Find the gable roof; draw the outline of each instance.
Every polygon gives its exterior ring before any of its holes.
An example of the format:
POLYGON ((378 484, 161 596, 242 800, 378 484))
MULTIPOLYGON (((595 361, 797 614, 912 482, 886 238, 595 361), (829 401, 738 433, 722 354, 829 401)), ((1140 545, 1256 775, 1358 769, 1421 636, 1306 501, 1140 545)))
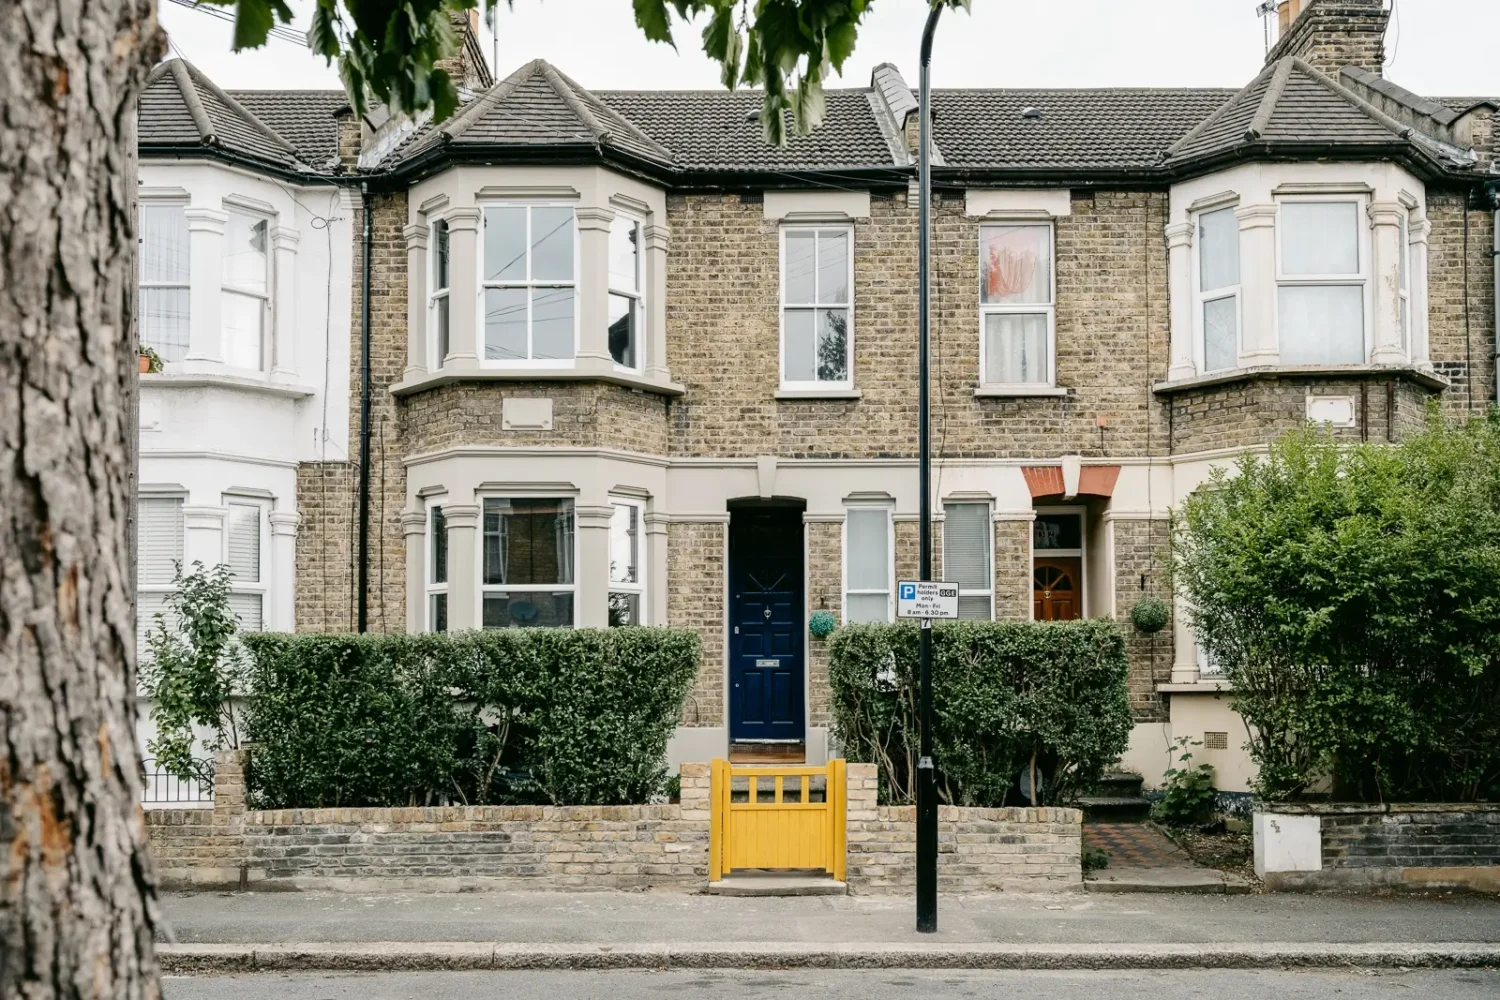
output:
POLYGON ((337 158, 338 126, 334 113, 349 106, 348 96, 341 90, 235 90, 226 93, 292 145, 308 164, 325 166, 337 158))
POLYGON ((178 148, 198 146, 220 148, 276 167, 293 168, 305 166, 292 144, 265 124, 245 106, 219 88, 195 67, 181 59, 170 59, 153 68, 139 103, 139 143, 142 148, 161 147, 178 148))

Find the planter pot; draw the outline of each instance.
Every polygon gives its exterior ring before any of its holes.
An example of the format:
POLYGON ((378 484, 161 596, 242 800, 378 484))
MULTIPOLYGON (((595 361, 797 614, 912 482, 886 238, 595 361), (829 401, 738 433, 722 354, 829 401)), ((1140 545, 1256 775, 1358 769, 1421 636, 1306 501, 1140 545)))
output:
POLYGON ((141 353, 138 357, 139 372, 143 374, 150 372, 151 364, 151 360, 149 356, 141 353))

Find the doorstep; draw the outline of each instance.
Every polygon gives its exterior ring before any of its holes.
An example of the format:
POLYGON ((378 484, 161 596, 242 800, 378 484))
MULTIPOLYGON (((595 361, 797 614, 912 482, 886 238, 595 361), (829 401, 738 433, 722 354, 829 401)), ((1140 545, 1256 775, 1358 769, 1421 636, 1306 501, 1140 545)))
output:
POLYGON ((806 763, 806 746, 805 742, 787 743, 762 743, 745 742, 729 744, 729 763, 734 764, 771 765, 801 765, 806 763))
POLYGON ((708 892, 713 895, 748 897, 847 895, 847 883, 834 879, 825 872, 768 871, 741 871, 724 876, 721 880, 709 883, 708 892))

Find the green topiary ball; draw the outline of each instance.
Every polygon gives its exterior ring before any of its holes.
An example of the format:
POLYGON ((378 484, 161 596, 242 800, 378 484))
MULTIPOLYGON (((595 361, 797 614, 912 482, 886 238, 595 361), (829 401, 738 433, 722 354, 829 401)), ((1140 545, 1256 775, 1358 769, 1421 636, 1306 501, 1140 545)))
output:
POLYGON ((833 614, 825 609, 813 612, 809 619, 809 630, 812 636, 819 638, 825 638, 835 630, 837 623, 833 614))
POLYGON ((1154 597, 1144 597, 1132 607, 1130 614, 1132 623, 1137 630, 1145 634, 1153 634, 1160 631, 1167 625, 1170 615, 1170 608, 1164 600, 1154 597))

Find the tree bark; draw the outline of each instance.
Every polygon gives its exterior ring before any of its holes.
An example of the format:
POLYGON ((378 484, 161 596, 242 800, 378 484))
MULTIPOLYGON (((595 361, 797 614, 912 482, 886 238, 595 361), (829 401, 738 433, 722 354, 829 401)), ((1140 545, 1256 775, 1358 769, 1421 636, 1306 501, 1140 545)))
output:
POLYGON ((135 743, 134 569, 130 555, 136 354, 133 341, 135 100, 164 43, 151 0, 0 0, 0 998, 158 998, 153 949, 153 891, 141 812, 135 743))

